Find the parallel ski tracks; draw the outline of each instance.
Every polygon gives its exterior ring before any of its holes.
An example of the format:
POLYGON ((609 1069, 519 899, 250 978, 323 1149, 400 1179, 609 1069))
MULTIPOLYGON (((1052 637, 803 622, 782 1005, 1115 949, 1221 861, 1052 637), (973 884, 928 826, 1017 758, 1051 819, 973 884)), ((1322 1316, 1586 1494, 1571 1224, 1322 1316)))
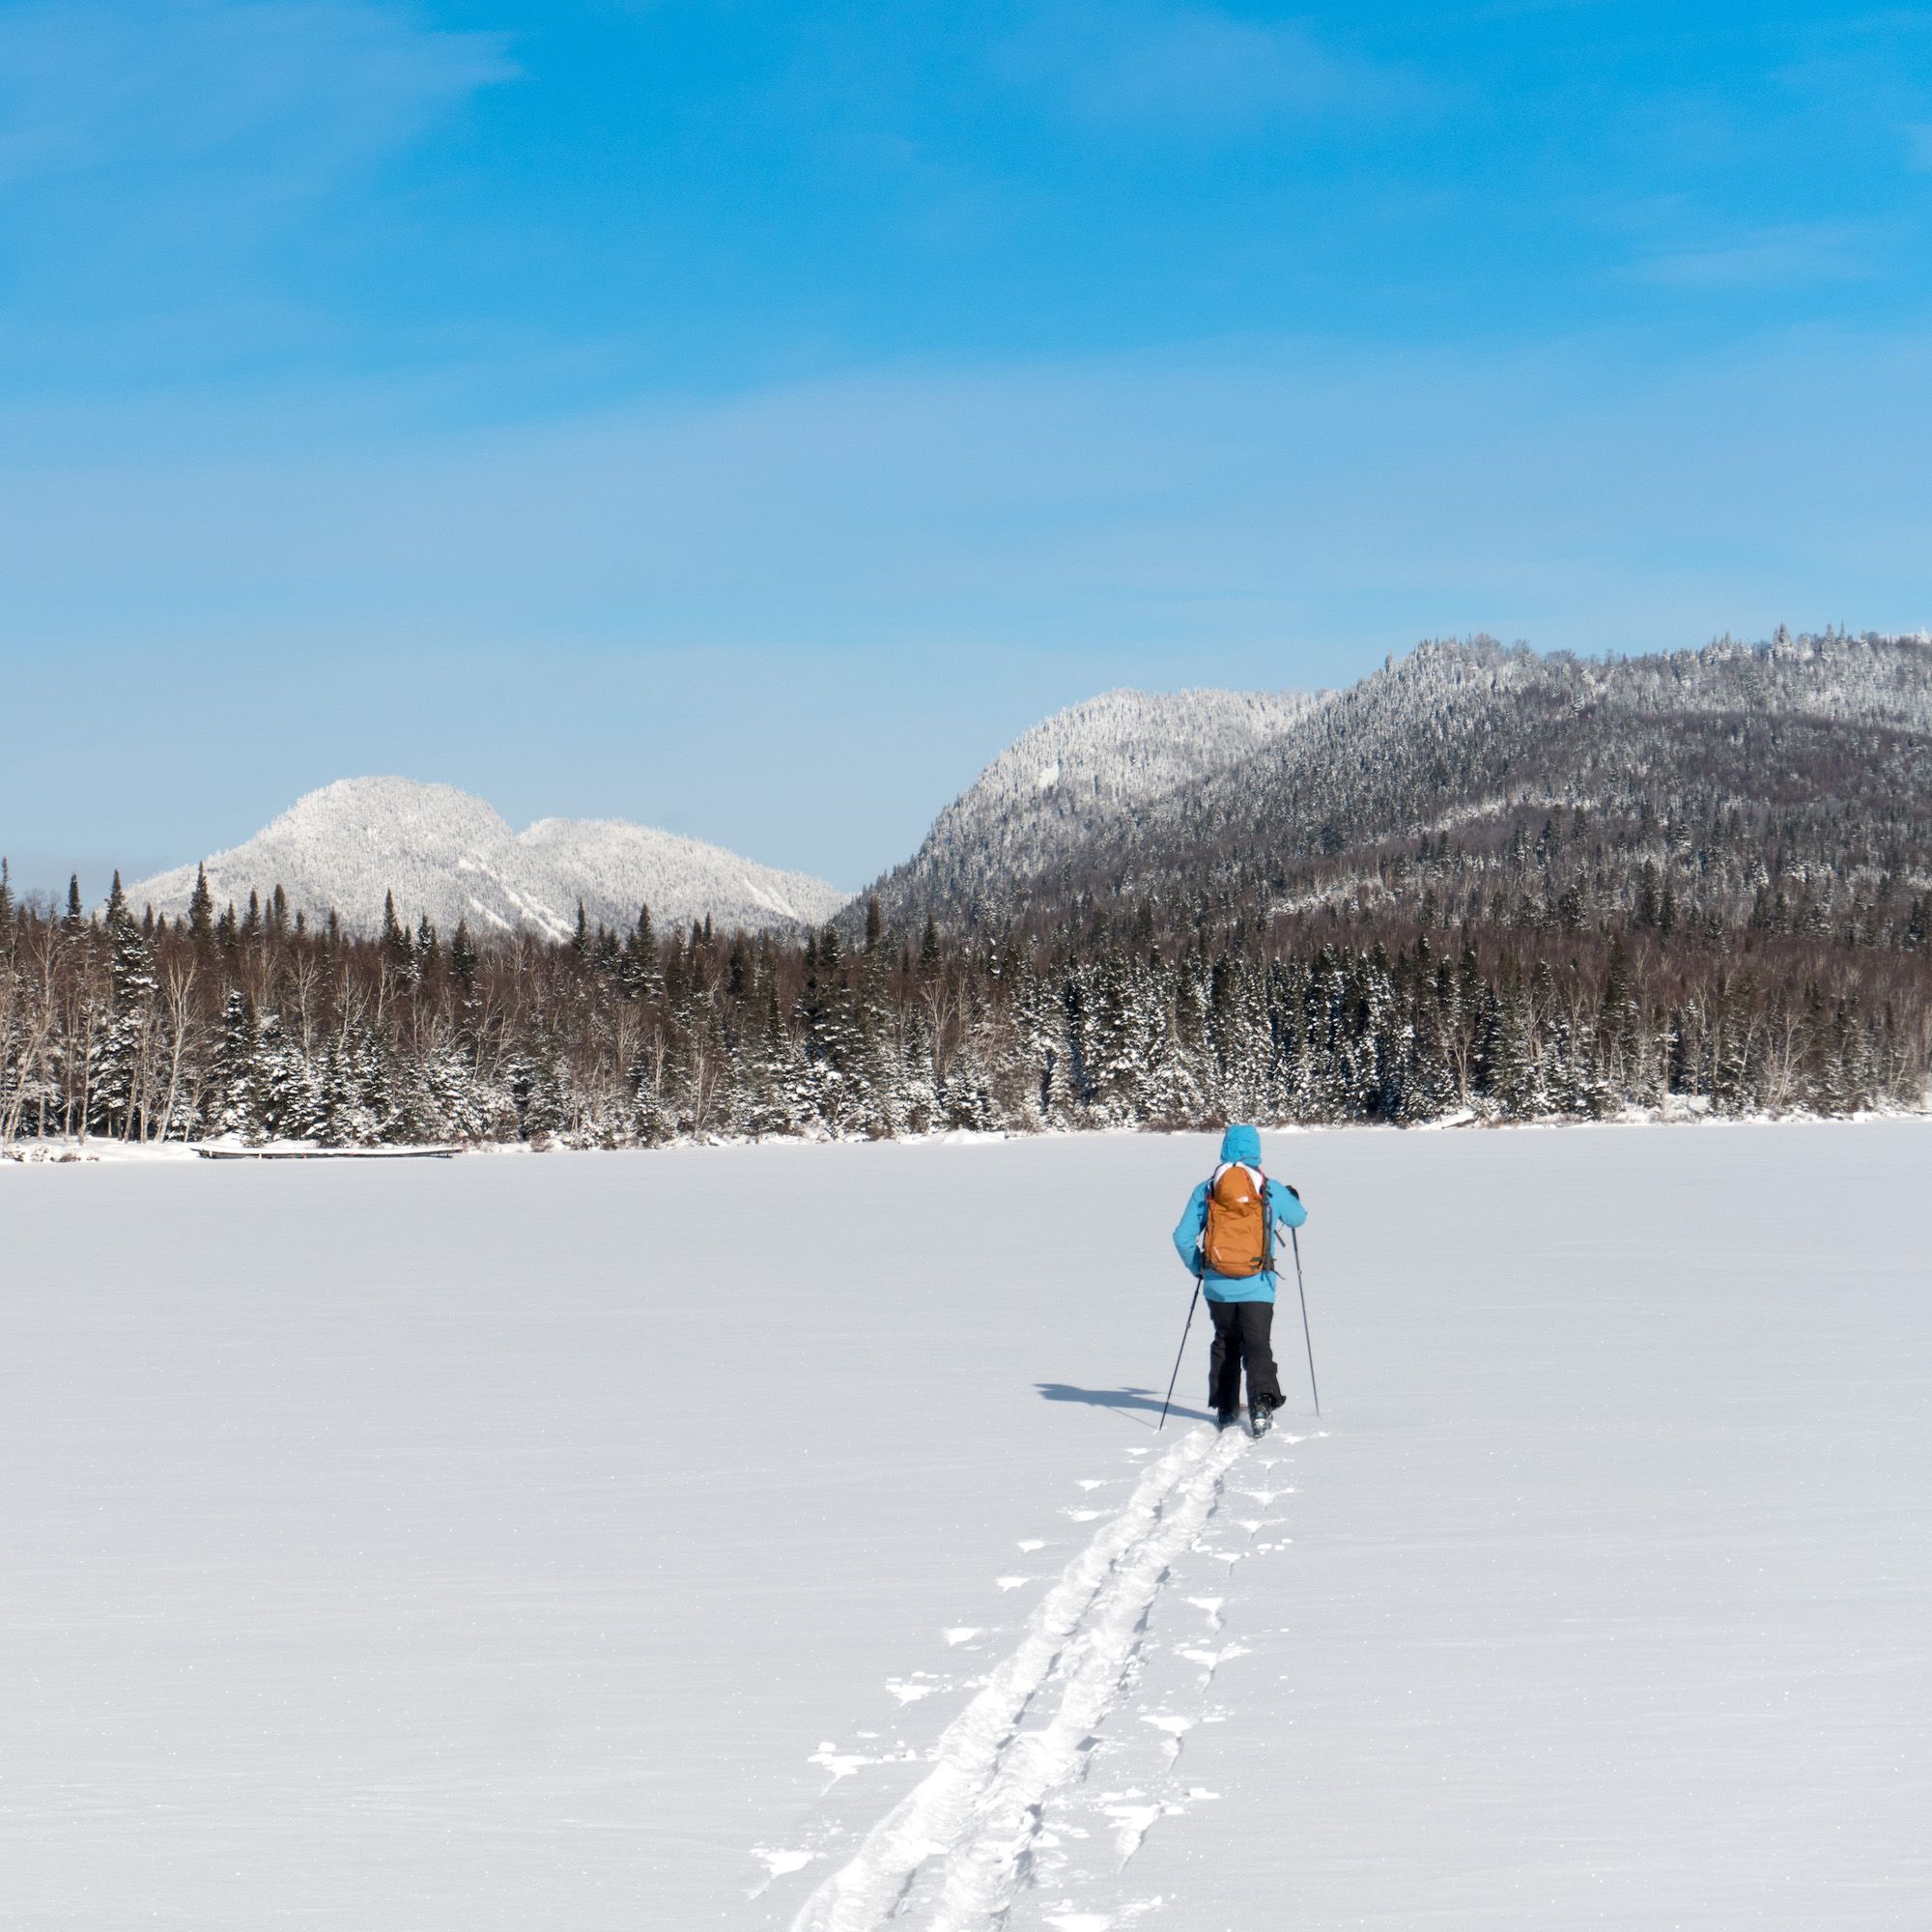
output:
POLYGON ((1246 1444, 1243 1434, 1199 1429, 1148 1469, 1122 1511, 1100 1527, 1036 1607, 1023 1639, 941 1737, 929 1775, 872 1828, 855 1857, 815 1890, 793 1919, 791 1932, 874 1932, 897 1916, 924 1870, 936 1876, 923 1921, 933 1932, 985 1932, 998 1925, 1026 1881, 1046 1798, 1078 1769, 1084 1747, 1128 1682, 1149 1612, 1173 1563, 1198 1537, 1214 1508, 1225 1473, 1246 1444), (1022 1729, 1036 1703, 1049 1704, 1042 1723, 1022 1729))

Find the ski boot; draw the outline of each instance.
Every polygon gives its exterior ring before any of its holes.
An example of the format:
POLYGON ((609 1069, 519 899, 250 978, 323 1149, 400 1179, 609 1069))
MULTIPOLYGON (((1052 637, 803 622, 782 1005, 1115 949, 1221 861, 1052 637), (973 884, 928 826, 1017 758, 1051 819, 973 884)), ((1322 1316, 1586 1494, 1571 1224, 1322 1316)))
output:
POLYGON ((1264 1435, 1270 1428, 1274 1406, 1264 1398, 1251 1400, 1249 1407, 1250 1434, 1256 1440, 1264 1435))

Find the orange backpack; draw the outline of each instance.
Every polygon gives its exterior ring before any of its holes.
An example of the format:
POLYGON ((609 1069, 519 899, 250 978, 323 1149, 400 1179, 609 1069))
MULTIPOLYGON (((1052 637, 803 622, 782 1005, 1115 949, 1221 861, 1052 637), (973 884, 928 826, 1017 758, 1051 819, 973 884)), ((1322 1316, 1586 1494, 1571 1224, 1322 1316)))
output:
POLYGON ((1258 1186, 1255 1178, 1240 1164, 1229 1164, 1209 1185, 1207 1199, 1203 1257, 1208 1270, 1225 1278, 1241 1279, 1273 1270, 1272 1221, 1265 1199, 1265 1181, 1258 1186))

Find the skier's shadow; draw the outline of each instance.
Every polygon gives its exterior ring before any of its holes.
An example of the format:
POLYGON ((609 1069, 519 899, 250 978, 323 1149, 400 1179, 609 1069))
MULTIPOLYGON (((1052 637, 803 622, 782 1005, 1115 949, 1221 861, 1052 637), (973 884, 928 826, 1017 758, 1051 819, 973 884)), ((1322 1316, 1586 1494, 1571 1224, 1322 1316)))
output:
MULTIPOLYGON (((1147 1427, 1158 1427, 1147 1419, 1149 1415, 1158 1416, 1163 1405, 1154 1391, 1137 1387, 1111 1389, 1091 1389, 1060 1382, 1047 1381, 1035 1384, 1041 1398, 1050 1402, 1072 1403, 1112 1410, 1147 1427)), ((1170 1419, 1212 1420, 1208 1413, 1176 1402, 1167 1408, 1170 1419)))

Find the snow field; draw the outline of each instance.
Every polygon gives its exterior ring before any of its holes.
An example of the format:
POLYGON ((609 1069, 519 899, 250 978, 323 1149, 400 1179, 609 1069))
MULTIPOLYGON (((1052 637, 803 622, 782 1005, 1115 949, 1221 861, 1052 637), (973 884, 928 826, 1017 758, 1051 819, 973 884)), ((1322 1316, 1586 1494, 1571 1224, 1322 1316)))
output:
POLYGON ((1166 1436, 1152 1431, 1189 1293, 1165 1236, 1211 1149, 1204 1137, 751 1149, 338 1166, 166 1163, 0 1168, 0 1924, 352 1928, 994 1926, 1012 1932, 1223 1932, 1223 1928, 1921 1927, 1932 1919, 1923 1794, 1932 1787, 1932 1435, 1924 1426, 1932 1334, 1921 1203, 1932 1126, 1875 1124, 1265 1135, 1268 1164, 1310 1201, 1302 1244, 1326 1419, 1310 1420, 1292 1302, 1275 1331, 1291 1409, 1261 1443, 1203 1430, 1200 1321, 1166 1436))

